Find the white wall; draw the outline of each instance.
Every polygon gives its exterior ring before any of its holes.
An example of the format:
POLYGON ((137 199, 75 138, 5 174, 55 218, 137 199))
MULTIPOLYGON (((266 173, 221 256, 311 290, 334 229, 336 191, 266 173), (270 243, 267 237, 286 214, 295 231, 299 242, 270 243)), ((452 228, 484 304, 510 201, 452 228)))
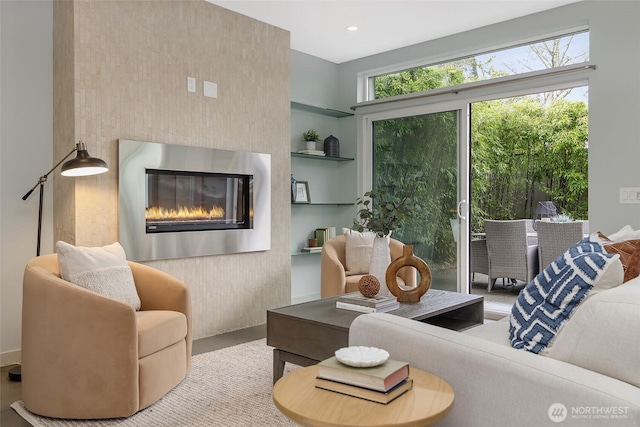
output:
MULTIPOLYGON (((563 7, 424 43, 345 63, 339 66, 339 91, 338 107, 344 109, 357 103, 357 74, 370 70, 382 69, 394 64, 414 64, 419 61, 436 62, 502 46, 506 43, 531 40, 543 36, 588 25, 590 30, 591 61, 596 64, 597 70, 589 74, 589 215, 591 231, 612 232, 627 224, 640 229, 640 204, 618 204, 619 187, 640 187, 640 119, 640 1, 580 1, 563 7)), ((352 133, 357 132, 354 123, 352 133)))
POLYGON ((589 18, 591 30, 591 59, 598 67, 590 79, 589 134, 589 210, 591 230, 611 231, 624 224, 630 224, 636 229, 640 228, 640 205, 619 204, 619 187, 640 187, 640 168, 638 164, 640 157, 640 1, 605 2, 601 1, 584 5, 589 18))
POLYGON ((336 108, 338 95, 338 65, 334 63, 300 52, 292 50, 291 55, 291 99, 292 101, 324 107, 336 108))
MULTIPOLYGON (((291 97, 292 101, 324 108, 338 109, 338 65, 304 53, 291 51, 291 97)), ((293 158, 291 171, 296 179, 308 181, 312 202, 354 202, 356 197, 356 163, 308 160, 293 158)), ((312 128, 318 131, 322 140, 331 134, 340 140, 340 156, 345 157, 356 157, 356 140, 350 126, 345 126, 352 118, 337 118, 293 108, 291 114, 291 152, 302 148, 302 132, 312 128)), ((316 227, 351 227, 354 210, 352 206, 308 206, 300 205, 292 207, 291 222, 291 253, 299 252, 316 227)), ((291 293, 292 303, 296 303, 320 298, 320 254, 301 256, 293 256, 291 262, 291 293)), ((318 144, 317 148, 322 150, 322 144, 318 144)))
MULTIPOLYGON (((22 197, 52 165, 53 140, 52 52, 53 10, 52 1, 2 1, 0 3, 1 80, 0 97, 0 195, 0 304, 1 318, 0 365, 4 366, 18 361, 21 338, 22 279, 24 266, 36 253, 37 220, 38 216, 38 189, 24 202, 22 197)), ((52 215, 53 179, 61 179, 59 174, 52 174, 45 185, 42 242, 42 253, 50 253, 53 246, 52 215)))

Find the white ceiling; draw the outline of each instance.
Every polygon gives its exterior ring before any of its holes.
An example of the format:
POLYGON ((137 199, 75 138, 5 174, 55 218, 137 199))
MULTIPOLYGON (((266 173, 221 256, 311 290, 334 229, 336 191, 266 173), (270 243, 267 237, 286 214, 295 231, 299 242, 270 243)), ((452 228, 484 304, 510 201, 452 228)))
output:
POLYGON ((293 0, 283 1, 261 0, 206 0, 222 7, 287 30, 291 32, 291 48, 335 63, 340 63, 476 28, 572 3, 580 0, 425 0, 401 1, 377 0, 362 1, 350 0, 293 0), (352 25, 359 26, 356 32, 347 31, 346 27, 352 25))

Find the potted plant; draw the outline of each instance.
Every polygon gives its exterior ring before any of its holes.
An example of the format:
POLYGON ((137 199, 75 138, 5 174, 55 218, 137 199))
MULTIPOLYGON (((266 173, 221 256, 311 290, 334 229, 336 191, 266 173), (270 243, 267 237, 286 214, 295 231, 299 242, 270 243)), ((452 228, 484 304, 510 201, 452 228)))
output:
POLYGON ((320 141, 320 138, 318 132, 313 129, 310 129, 304 132, 303 133, 303 138, 306 143, 306 148, 311 150, 315 150, 316 148, 316 143, 320 141))
POLYGON ((416 186, 423 182, 422 177, 424 173, 420 171, 400 178, 395 184, 392 192, 383 189, 366 192, 363 196, 356 199, 356 204, 359 208, 354 219, 353 229, 361 232, 366 230, 373 232, 379 237, 389 236, 391 232, 402 226, 414 216, 416 212, 421 211, 421 206, 413 201, 416 186))
POLYGON ((415 188, 423 182, 422 177, 423 173, 420 171, 413 174, 408 174, 396 181, 393 189, 388 191, 383 189, 374 190, 367 192, 361 197, 357 198, 356 203, 359 209, 354 220, 353 229, 357 231, 362 232, 366 230, 375 233, 371 255, 369 274, 375 276, 381 284, 379 294, 385 296, 392 296, 386 284, 386 272, 391 262, 389 239, 391 232, 397 229, 414 217, 415 213, 421 210, 421 206, 413 200, 415 188))

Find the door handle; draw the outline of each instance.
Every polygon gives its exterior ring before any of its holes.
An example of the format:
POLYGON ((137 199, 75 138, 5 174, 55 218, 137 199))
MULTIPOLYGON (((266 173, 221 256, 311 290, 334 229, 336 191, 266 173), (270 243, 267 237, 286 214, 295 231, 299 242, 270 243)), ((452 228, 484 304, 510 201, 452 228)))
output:
POLYGON ((466 216, 468 212, 468 205, 466 199, 463 199, 458 203, 457 208, 457 212, 458 218, 463 219, 461 220, 466 220, 466 216))

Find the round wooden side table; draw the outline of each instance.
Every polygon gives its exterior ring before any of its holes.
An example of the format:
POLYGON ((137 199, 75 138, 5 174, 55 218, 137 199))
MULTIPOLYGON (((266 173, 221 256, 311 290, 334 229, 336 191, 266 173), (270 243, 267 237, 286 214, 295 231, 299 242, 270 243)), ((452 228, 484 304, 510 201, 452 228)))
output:
POLYGON ((388 404, 381 404, 314 387, 319 367, 315 365, 292 371, 278 380, 273 389, 273 400, 278 409, 289 418, 305 426, 359 426, 363 427, 386 426, 424 426, 432 424, 445 417, 453 407, 454 393, 450 385, 442 379, 430 373, 411 367, 409 376, 414 379, 413 388, 388 404))

